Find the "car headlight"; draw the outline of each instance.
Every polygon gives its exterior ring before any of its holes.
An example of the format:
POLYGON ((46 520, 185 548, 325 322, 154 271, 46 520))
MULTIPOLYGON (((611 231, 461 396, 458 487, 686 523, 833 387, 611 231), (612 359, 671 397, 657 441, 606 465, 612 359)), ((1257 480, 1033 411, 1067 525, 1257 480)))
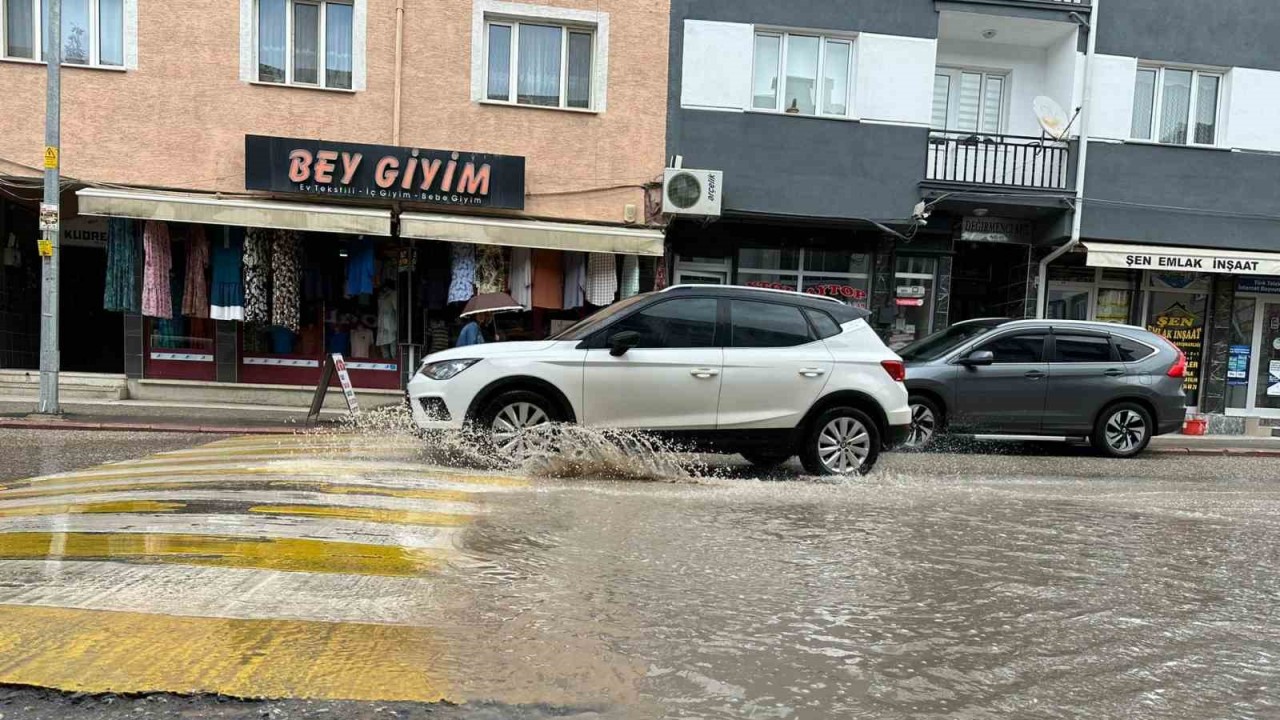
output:
POLYGON ((422 364, 419 373, 433 380, 442 381, 451 379, 480 360, 478 359, 455 359, 422 364))

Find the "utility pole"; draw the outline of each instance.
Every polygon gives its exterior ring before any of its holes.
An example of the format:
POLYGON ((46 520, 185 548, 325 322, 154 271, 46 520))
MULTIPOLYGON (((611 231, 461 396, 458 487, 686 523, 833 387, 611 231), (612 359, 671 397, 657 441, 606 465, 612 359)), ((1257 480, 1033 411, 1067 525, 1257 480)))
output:
POLYGON ((40 383, 38 412, 42 414, 59 414, 58 384, 60 364, 59 339, 60 191, 60 75, 62 51, 61 10, 62 0, 45 0, 48 5, 48 17, 44 47, 47 65, 47 86, 44 167, 44 195, 40 216, 43 238, 39 245, 42 264, 40 383))

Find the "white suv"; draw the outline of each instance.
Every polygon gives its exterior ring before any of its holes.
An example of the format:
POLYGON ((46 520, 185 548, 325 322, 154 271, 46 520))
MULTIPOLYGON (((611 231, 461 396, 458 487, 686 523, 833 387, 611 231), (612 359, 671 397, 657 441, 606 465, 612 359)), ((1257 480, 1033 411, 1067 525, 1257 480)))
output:
POLYGON ((415 422, 426 431, 476 427, 505 452, 521 449, 523 430, 552 421, 600 427, 633 428, 680 439, 694 449, 739 453, 758 466, 774 466, 799 453, 806 471, 816 474, 860 474, 872 468, 882 447, 900 442, 909 431, 911 418, 902 362, 864 321, 868 312, 819 296, 746 287, 680 286, 636 296, 611 305, 549 340, 471 345, 428 356, 407 388, 415 422))

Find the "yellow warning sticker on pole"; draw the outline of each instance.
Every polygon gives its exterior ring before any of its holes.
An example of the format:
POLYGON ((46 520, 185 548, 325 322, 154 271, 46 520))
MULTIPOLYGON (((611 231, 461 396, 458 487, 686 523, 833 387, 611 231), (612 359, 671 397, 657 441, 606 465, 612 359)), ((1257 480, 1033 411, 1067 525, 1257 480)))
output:
POLYGON ((44 169, 57 169, 59 166, 59 148, 51 146, 46 146, 44 153, 44 169))
POLYGON ((53 245, 52 241, 42 239, 37 241, 38 247, 38 253, 40 257, 53 257, 53 245))

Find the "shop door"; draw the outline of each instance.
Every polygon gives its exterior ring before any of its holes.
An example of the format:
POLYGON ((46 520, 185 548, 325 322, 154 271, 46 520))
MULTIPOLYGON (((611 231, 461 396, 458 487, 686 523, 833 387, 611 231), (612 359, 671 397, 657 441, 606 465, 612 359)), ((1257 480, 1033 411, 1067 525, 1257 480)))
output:
POLYGON ((61 264, 62 281, 59 294, 59 341, 61 348, 61 369, 69 372, 123 373, 124 332, 122 313, 105 311, 103 304, 105 279, 106 253, 103 248, 73 247, 63 248, 61 264))
POLYGON ((1256 388, 1254 392, 1254 410, 1280 411, 1280 302, 1265 302, 1260 309, 1260 321, 1256 333, 1259 342, 1255 342, 1258 358, 1254 376, 1256 380, 1256 388))

